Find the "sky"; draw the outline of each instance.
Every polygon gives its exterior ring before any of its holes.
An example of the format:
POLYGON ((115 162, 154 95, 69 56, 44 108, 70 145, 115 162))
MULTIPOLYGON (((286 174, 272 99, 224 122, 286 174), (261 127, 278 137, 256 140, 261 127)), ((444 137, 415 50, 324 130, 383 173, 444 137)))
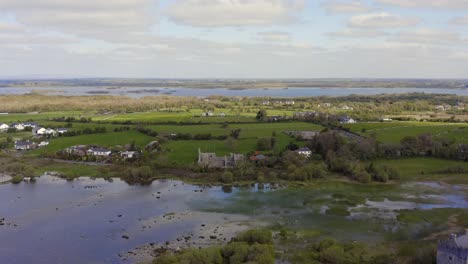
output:
POLYGON ((0 0, 0 78, 23 77, 49 78, 94 77, 148 78, 468 78, 468 0, 0 0))

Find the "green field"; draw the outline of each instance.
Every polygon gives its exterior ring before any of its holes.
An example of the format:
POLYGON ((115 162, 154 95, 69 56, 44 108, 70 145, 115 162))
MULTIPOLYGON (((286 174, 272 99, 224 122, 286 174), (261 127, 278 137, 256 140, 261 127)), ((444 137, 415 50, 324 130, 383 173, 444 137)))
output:
POLYGON ((93 144, 102 146, 111 147, 118 145, 123 145, 131 143, 134 140, 137 145, 142 147, 148 143, 151 142, 152 138, 136 131, 128 131, 124 132, 114 132, 99 134, 82 135, 78 136, 70 137, 62 137, 51 140, 49 145, 41 149, 35 150, 30 153, 37 154, 47 152, 55 152, 69 147, 75 145, 91 145, 93 144))
POLYGON ((430 158, 403 158, 405 159, 385 160, 379 160, 374 163, 379 164, 385 164, 398 170, 402 180, 421 180, 425 181, 434 180, 440 180, 448 178, 452 182, 468 182, 468 174, 461 175, 442 173, 441 172, 450 168, 461 167, 468 171, 468 162, 430 158))
POLYGON ((85 116, 89 117, 95 114, 93 113, 95 112, 91 112, 71 111, 67 111, 63 112, 52 112, 32 113, 28 113, 0 115, 0 122, 10 123, 15 122, 27 121, 31 120, 37 122, 50 119, 52 118, 67 117, 74 117, 85 116))
POLYGON ((436 137, 446 137, 454 139, 460 143, 467 143, 468 136, 468 124, 462 123, 448 123, 426 122, 375 122, 371 123, 366 123, 348 124, 344 126, 348 128, 353 132, 361 134, 364 136, 369 136, 375 132, 378 141, 389 143, 397 143, 406 136, 417 136, 421 134, 429 133, 436 137))

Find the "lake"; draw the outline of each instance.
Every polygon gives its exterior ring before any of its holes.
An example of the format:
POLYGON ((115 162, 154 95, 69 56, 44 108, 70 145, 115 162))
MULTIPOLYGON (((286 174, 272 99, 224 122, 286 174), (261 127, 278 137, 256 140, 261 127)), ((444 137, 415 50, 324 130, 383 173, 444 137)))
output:
POLYGON ((197 236, 218 230, 218 239, 227 233, 265 225, 280 225, 299 230, 316 230, 322 236, 334 236, 339 239, 348 239, 368 241, 382 241, 385 235, 401 229, 418 230, 413 226, 400 226, 396 217, 399 210, 431 210, 437 208, 468 208, 467 186, 443 185, 434 182, 416 183, 407 183, 399 185, 365 185, 337 182, 318 182, 308 187, 275 187, 268 185, 251 185, 244 187, 198 186, 172 180, 158 180, 147 186, 132 186, 118 179, 111 180, 80 178, 71 182, 49 176, 41 176, 36 182, 0 185, 0 219, 5 218, 4 225, 0 225, 0 263, 128 263, 134 261, 127 253, 142 245, 172 241, 181 236, 197 236), (329 213, 338 208, 344 208, 345 214, 329 213))
POLYGON ((416 92, 434 94, 451 94, 463 96, 468 96, 468 89, 464 88, 456 89, 439 89, 435 88, 431 89, 423 88, 330 88, 310 87, 292 88, 282 89, 278 88, 266 89, 244 89, 240 90, 223 88, 212 88, 208 89, 194 88, 159 88, 149 87, 133 88, 111 87, 0 87, 0 95, 13 94, 27 94, 32 92, 53 95, 66 95, 70 96, 91 95, 116 95, 134 97, 136 98, 146 96, 165 95, 206 97, 214 95, 231 96, 258 97, 287 97, 291 98, 296 97, 331 96, 345 96, 354 94, 359 95, 394 94, 412 93, 416 92))

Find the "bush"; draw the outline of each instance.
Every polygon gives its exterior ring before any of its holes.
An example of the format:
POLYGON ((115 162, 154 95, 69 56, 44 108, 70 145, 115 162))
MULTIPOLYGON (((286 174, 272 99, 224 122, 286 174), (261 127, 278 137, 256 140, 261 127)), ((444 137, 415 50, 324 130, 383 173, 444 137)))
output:
POLYGON ((225 172, 221 175, 221 181, 224 183, 232 183, 234 181, 234 177, 232 172, 227 172, 229 171, 225 172))
POLYGON ((20 175, 15 175, 17 176, 14 176, 11 180, 12 183, 17 184, 19 184, 22 180, 23 182, 24 177, 20 175))
POLYGON ((271 231, 263 229, 252 229, 254 230, 249 230, 242 233, 237 236, 234 240, 234 241, 238 241, 245 242, 251 245, 255 243, 262 244, 273 244, 272 234, 271 231))

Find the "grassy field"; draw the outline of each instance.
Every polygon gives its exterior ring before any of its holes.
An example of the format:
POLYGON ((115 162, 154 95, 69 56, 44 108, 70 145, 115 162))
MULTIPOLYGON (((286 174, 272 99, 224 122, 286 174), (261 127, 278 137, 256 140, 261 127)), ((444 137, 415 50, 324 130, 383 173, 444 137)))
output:
POLYGON ((415 136, 426 133, 430 133, 435 137, 447 137, 455 139, 458 143, 467 143, 468 136, 468 124, 458 123, 420 122, 375 122, 371 123, 364 123, 350 124, 344 125, 352 131, 369 137, 372 133, 376 134, 378 140, 382 142, 393 143, 397 143, 406 136, 415 136))
POLYGON ((82 144, 87 145, 93 144, 102 146, 111 147, 117 145, 123 145, 128 144, 135 140, 136 145, 143 146, 150 142, 154 139, 136 131, 127 131, 125 132, 114 132, 99 134, 82 135, 78 136, 70 137, 62 137, 51 140, 49 145, 41 149, 36 150, 31 152, 33 154, 38 154, 46 152, 53 152, 64 149, 71 146, 76 145, 82 144))
MULTIPOLYGON (((119 114, 102 115, 94 117, 92 120, 110 122, 123 122, 127 121, 138 122, 153 122, 158 123, 171 122, 184 123, 182 122, 199 123, 218 123, 231 122, 235 123, 244 122, 256 122, 255 118, 258 108, 251 111, 246 111, 240 112, 236 110, 223 108, 219 108, 214 111, 214 115, 210 117, 200 117, 204 109, 180 109, 173 111, 164 111, 142 112, 119 114), (221 112, 225 114, 225 116, 220 116, 221 112)), ((293 111, 283 110, 268 110, 268 115, 285 115, 290 117, 293 115, 293 111)))
MULTIPOLYGON (((274 151, 276 153, 284 149, 289 142, 296 142, 296 140, 285 134, 281 131, 290 130, 304 130, 321 131, 323 127, 315 124, 299 122, 293 122, 289 123, 267 123, 245 124, 230 125, 226 128, 223 128, 219 125, 195 125, 179 126, 175 125, 153 126, 151 127, 159 132, 172 133, 210 133, 215 136, 222 135, 229 135, 230 131, 234 129, 241 129, 239 140, 236 140, 232 148, 227 145, 225 141, 219 140, 192 140, 170 141, 163 146, 171 150, 167 155, 170 161, 182 165, 188 165, 195 161, 198 155, 198 147, 204 152, 216 152, 217 155, 227 155, 232 152, 241 153, 245 153, 255 151, 258 138, 269 137, 275 132, 277 141, 274 151)), ((299 146, 302 143, 298 142, 299 146)))
POLYGON ((50 118, 67 117, 76 117, 83 116, 90 117, 94 115, 94 112, 69 111, 65 111, 63 112, 52 112, 32 113, 28 113, 0 115, 0 122, 10 123, 12 122, 23 121, 27 121, 31 120, 37 122, 50 119, 50 118))
POLYGON ((443 173, 441 172, 447 169, 457 167, 461 167, 468 171, 468 163, 462 161, 448 160, 432 158, 403 158, 405 159, 385 160, 379 160, 374 163, 379 164, 384 164, 394 168, 400 172, 400 176, 402 180, 440 180, 444 179, 450 182, 468 182, 468 174, 460 175, 443 173))

